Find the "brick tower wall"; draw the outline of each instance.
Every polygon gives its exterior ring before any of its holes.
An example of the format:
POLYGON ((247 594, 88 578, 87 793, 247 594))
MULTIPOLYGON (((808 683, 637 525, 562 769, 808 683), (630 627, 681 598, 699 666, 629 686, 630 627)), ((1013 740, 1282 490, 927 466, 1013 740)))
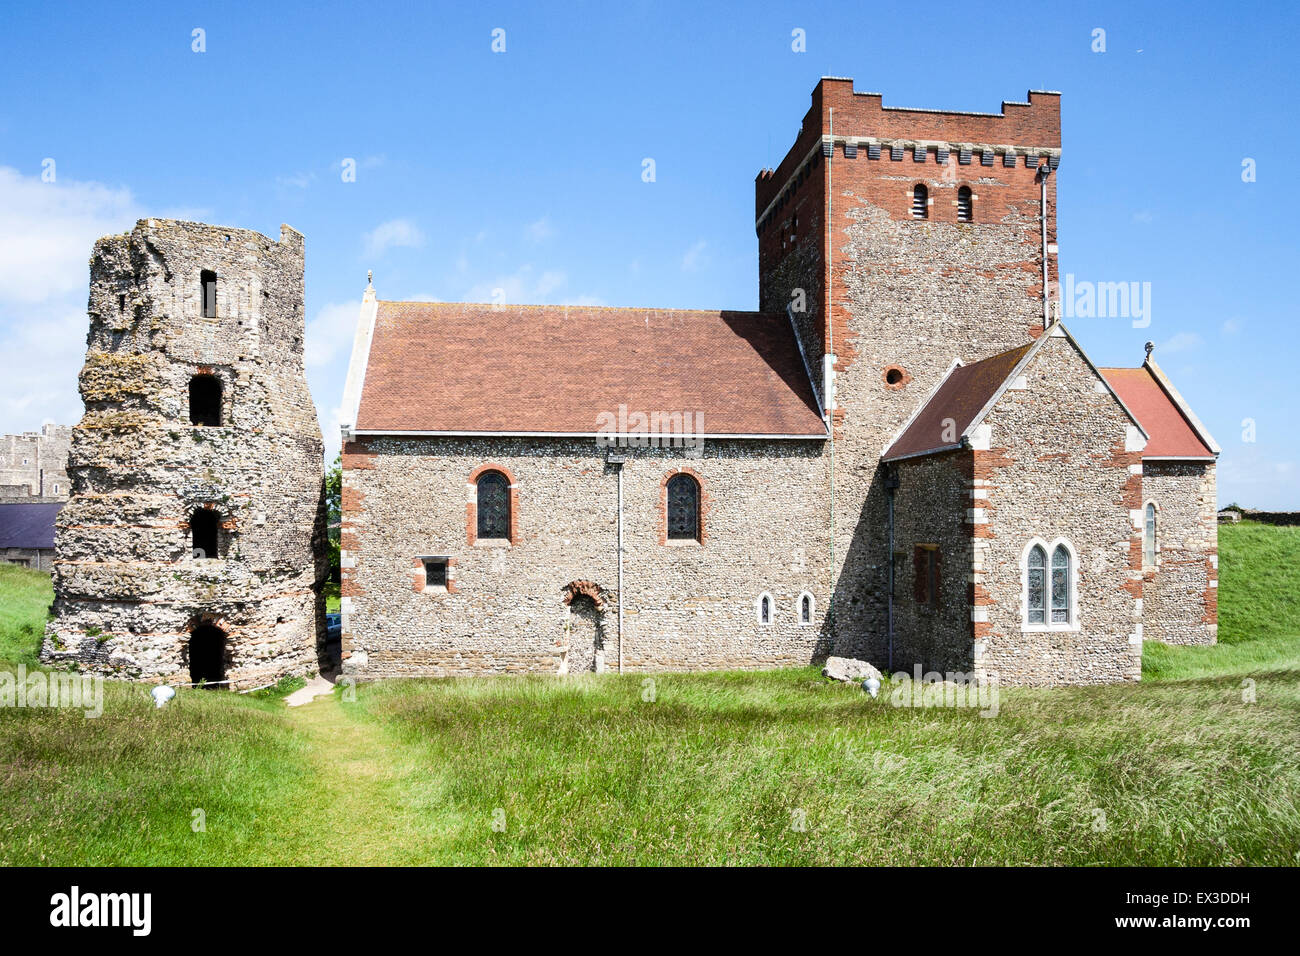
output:
MULTIPOLYGON (((795 145, 776 170, 761 173, 755 186, 762 308, 784 308, 797 286, 809 289, 805 349, 815 363, 829 350, 836 354, 834 499, 837 578, 832 613, 839 651, 880 660, 885 652, 887 600, 886 509, 878 458, 898 430, 939 381, 955 357, 970 362, 1025 343, 1043 328, 1039 163, 1055 169, 1060 157, 1059 95, 1031 92, 1028 104, 1004 103, 1000 115, 885 108, 879 94, 854 93, 852 81, 826 78, 819 83, 795 145), (973 190, 974 221, 959 223, 955 198, 962 185, 973 190), (929 190, 928 218, 913 219, 911 190, 920 182, 929 190), (798 241, 791 243, 786 220, 799 213, 798 241), (897 382, 885 379, 896 368, 897 382)), ((1047 239, 1055 249, 1055 173, 1048 178, 1047 239)), ((1056 255, 1047 256, 1050 280, 1056 282, 1056 255)))

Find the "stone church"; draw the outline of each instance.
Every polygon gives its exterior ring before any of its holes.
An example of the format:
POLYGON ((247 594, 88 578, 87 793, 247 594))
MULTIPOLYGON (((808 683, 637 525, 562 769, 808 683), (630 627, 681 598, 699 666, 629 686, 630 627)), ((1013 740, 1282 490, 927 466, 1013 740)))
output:
MULTIPOLYGON (((388 302, 366 287, 343 400, 342 671, 355 677, 805 666, 830 654, 864 659, 890 671, 914 668, 1036 686, 1139 680, 1142 640, 1213 644, 1217 634, 1216 444, 1149 354, 1138 368, 1098 368, 1057 317, 1056 187, 1061 155, 1059 94, 1039 91, 992 114, 893 108, 841 78, 822 79, 789 154, 755 178, 758 312, 388 302)), ((242 229, 145 219, 129 234, 100 240, 92 256, 87 359, 80 383, 87 412, 73 431, 67 470, 73 494, 57 520, 54 613, 41 654, 45 661, 152 680, 253 684, 326 667, 321 594, 326 575, 321 437, 303 369, 303 237, 285 225, 278 241, 242 229)))
POLYGON ((1140 368, 1099 369, 1057 317, 1056 184, 1061 155, 1059 94, 1036 91, 992 114, 894 108, 840 78, 823 78, 787 157, 755 178, 759 312, 388 302, 366 288, 344 399, 342 562, 344 672, 363 677, 529 672, 733 668, 803 665, 829 654, 864 658, 883 668, 959 672, 1016 684, 1087 684, 1139 679, 1142 640, 1212 644, 1217 626, 1216 444, 1148 353, 1140 368))

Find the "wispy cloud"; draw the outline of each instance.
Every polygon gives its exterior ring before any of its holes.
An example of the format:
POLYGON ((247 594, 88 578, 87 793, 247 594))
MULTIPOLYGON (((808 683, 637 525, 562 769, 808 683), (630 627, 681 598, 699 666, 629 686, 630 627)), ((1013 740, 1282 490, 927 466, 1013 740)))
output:
POLYGON ((1221 329, 1221 333, 1225 335, 1235 335, 1240 331, 1244 321, 1238 317, 1230 317, 1222 323, 1221 329))
POLYGON ((365 256, 372 258, 381 258, 390 248, 415 248, 424 244, 424 236, 416 225, 407 219, 395 219, 384 222, 362 236, 365 256))
POLYGON ((531 241, 536 243, 545 241, 555 235, 555 230, 548 217, 545 216, 527 225, 527 232, 528 236, 531 241))
POLYGON ((683 257, 681 265, 682 270, 690 272, 696 271, 707 263, 706 251, 708 244, 705 240, 700 239, 690 247, 683 257))
POLYGON ((1198 348, 1204 344, 1201 336, 1194 332, 1179 332, 1158 346, 1159 352, 1174 353, 1198 348))

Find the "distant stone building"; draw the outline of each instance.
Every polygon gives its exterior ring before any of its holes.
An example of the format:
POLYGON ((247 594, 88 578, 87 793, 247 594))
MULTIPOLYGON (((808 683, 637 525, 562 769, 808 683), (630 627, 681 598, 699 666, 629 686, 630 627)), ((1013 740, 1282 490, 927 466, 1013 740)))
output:
POLYGON ((36 570, 49 571, 53 564, 55 523, 58 512, 63 506, 61 502, 38 502, 6 503, 0 501, 0 563, 12 564, 36 570))
POLYGON ((67 499, 70 485, 66 469, 72 430, 70 426, 46 424, 37 432, 0 436, 0 502, 21 501, 33 498, 55 501, 67 499))
POLYGON ((1214 518, 1216 445, 1152 360, 1139 369, 1098 369, 1056 318, 1056 176, 1061 154, 1059 94, 1036 92, 994 114, 895 109, 843 79, 823 78, 789 155, 756 178, 759 313, 388 302, 366 289, 344 404, 342 562, 344 670, 360 676, 573 670, 725 668, 804 664, 833 652, 891 667, 959 672, 1021 684, 1098 683, 1139 679, 1143 636, 1187 644, 1216 640, 1217 532, 1214 518))
POLYGON ((130 677, 234 682, 246 686, 316 669, 323 626, 322 585, 326 577, 322 440, 303 369, 303 239, 284 225, 278 243, 251 231, 175 221, 142 219, 129 234, 99 240, 91 258, 89 349, 79 382, 86 412, 74 430, 68 466, 73 495, 57 520, 54 620, 47 629, 42 659, 130 677))

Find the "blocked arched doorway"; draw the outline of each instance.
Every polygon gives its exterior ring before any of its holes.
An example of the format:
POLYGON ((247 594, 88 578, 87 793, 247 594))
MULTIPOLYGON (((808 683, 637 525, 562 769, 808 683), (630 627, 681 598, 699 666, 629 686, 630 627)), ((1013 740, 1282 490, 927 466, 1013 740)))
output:
POLYGON ((202 680, 209 684, 225 681, 227 644, 225 632, 215 625, 209 624, 200 624, 191 631, 188 651, 191 682, 198 684, 202 680))
POLYGON ((560 673, 577 674, 605 671, 604 599, 598 586, 589 581, 576 581, 566 586, 564 590, 565 615, 564 620, 564 645, 568 647, 561 659, 560 673))

